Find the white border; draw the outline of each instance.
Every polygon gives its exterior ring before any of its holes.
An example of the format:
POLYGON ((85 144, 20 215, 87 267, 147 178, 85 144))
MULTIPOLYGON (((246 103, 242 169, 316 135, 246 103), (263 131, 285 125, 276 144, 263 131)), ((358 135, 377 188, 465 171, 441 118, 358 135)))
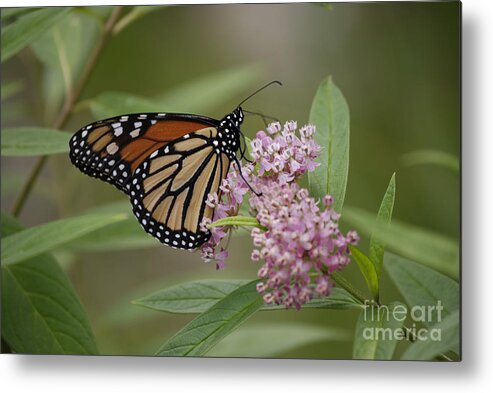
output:
MULTIPOLYGON (((45 391, 54 392, 154 392, 222 392, 235 393, 264 391, 300 392, 359 391, 398 392, 443 391, 451 392, 484 391, 493 385, 491 374, 493 311, 489 300, 493 299, 492 292, 493 266, 491 241, 493 217, 493 96, 493 68, 492 45, 493 41, 492 0, 464 0, 463 5, 463 324, 463 362, 452 364, 389 362, 284 360, 212 359, 166 359, 119 357, 22 356, 0 355, 1 384, 9 392, 45 391)), ((67 5, 66 2, 13 1, 5 0, 1 5, 67 5)), ((104 1, 104 4, 135 4, 135 1, 104 1)), ((72 2, 71 5, 102 4, 94 2, 72 2)), ((159 4, 164 2, 148 0, 143 4, 159 4)), ((180 3, 197 3, 192 0, 180 3)))

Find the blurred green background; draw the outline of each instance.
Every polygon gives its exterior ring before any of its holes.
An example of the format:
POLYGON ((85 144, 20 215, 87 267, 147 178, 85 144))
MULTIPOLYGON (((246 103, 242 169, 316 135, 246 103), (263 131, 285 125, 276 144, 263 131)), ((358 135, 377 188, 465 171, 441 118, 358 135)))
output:
MULTIPOLYGON (((347 98, 351 116, 350 165, 346 204, 376 212, 391 175, 397 171, 397 190, 394 217, 398 220, 433 230, 453 238, 459 238, 459 184, 457 176, 443 168, 429 165, 405 166, 402 156, 416 150, 437 150, 460 157, 460 6, 458 2, 418 2, 384 3, 335 3, 329 8, 313 4, 170 6, 156 8, 112 37, 97 64, 77 108, 65 129, 72 132, 95 119, 88 110, 91 99, 105 92, 114 91, 149 97, 160 97, 198 79, 231 74, 231 82, 226 95, 214 88, 208 99, 196 102, 191 91, 176 107, 172 102, 161 111, 179 110, 219 118, 233 109, 242 98, 266 82, 277 78, 284 83, 284 87, 272 87, 248 102, 244 108, 277 117, 282 121, 297 120, 299 125, 306 124, 312 99, 321 80, 329 74, 347 98)), ((248 236, 239 235, 232 239, 226 270, 217 272, 212 264, 203 264, 198 254, 172 250, 156 243, 155 247, 107 252, 81 252, 61 251, 57 255, 73 282, 91 320, 101 354, 149 354, 194 316, 163 314, 131 305, 130 301, 160 288, 196 278, 255 278, 257 267, 249 260, 250 244, 248 236)), ((50 158, 21 216, 23 224, 33 225, 74 214, 124 197, 109 185, 84 176, 69 163, 68 155, 50 158)), ((59 72, 46 71, 39 60, 50 51, 38 45, 37 52, 27 48, 19 56, 2 65, 2 84, 19 81, 20 91, 2 102, 2 127, 51 124, 58 111, 63 90, 59 72)), ((345 330, 348 340, 340 337, 278 354, 283 357, 351 358, 351 331, 358 313, 351 311, 305 311, 258 312, 245 326, 284 320, 292 324, 307 323, 324 328, 332 327, 345 330)), ((34 162, 25 158, 2 158, 2 210, 9 211, 34 162)), ((91 46, 93 30, 77 29, 78 24, 91 24, 91 12, 107 14, 110 8, 83 9, 77 17, 62 22, 72 26, 81 47, 71 48, 81 54, 91 46)), ((249 116, 242 129, 249 137, 264 126, 259 118, 249 116)), ((383 300, 400 298, 397 292, 383 277, 383 300)), ((356 267, 348 266, 348 278, 364 286, 356 267)))

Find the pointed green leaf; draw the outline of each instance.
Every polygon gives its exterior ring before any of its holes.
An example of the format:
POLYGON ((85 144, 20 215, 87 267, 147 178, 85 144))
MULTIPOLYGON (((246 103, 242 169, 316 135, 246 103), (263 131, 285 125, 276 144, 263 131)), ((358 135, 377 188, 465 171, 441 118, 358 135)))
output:
POLYGON ((10 19, 16 18, 29 13, 36 11, 37 11, 41 8, 29 7, 16 7, 14 8, 2 8, 0 14, 2 23, 10 19))
MULTIPOLYGON (((97 354, 98 351, 88 318, 68 278, 51 255, 43 254, 16 264, 9 265, 2 263, 2 336, 15 353, 36 354, 97 354)), ((22 225, 11 217, 2 214, 1 223, 1 229, 2 237, 9 236, 23 229, 22 225)))
POLYGON ((8 99, 24 89, 25 85, 23 80, 14 80, 8 82, 2 83, 1 88, 1 101, 7 100, 8 99))
POLYGON ((6 237, 2 240, 1 259, 3 265, 19 262, 54 249, 68 242, 100 228, 126 219, 128 215, 122 214, 95 214, 69 218, 51 222, 30 228, 24 230, 6 237))
POLYGON ((387 253, 385 259, 384 265, 392 280, 399 290, 408 304, 411 308, 416 307, 416 314, 418 317, 423 316, 422 322, 426 325, 430 326, 438 322, 459 308, 460 302, 460 295, 459 284, 450 278, 427 267, 393 254, 387 253), (428 313, 431 308, 432 312, 429 316, 428 313))
MULTIPOLYGON (((395 182, 395 172, 392 176, 383 198, 377 215, 377 222, 382 225, 386 225, 390 224, 392 215, 395 198, 396 185, 395 182)), ((375 266, 378 281, 379 281, 383 262, 385 246, 384 242, 380 242, 372 235, 370 239, 369 253, 369 257, 375 266)))
POLYGON ((5 61, 36 40, 48 29, 68 14, 71 8, 50 7, 31 12, 21 17, 15 22, 2 29, 1 62, 5 61))
POLYGON ((348 174, 349 160, 349 110, 345 99, 341 92, 335 85, 330 76, 321 83, 315 96, 310 113, 310 122, 316 126, 315 139, 322 149, 316 161, 320 164, 313 172, 308 174, 310 192, 313 197, 320 199, 329 194, 334 197, 334 208, 337 212, 341 212, 344 201, 348 174))
POLYGON ((29 127, 23 128, 10 128, 1 130, 1 156, 30 156, 54 154, 61 153, 65 153, 69 151, 69 142, 71 134, 52 129, 29 127))
POLYGON ((105 91, 95 98, 88 101, 90 110, 95 118, 100 119, 108 118, 126 113, 134 113, 157 112, 162 111, 162 107, 156 102, 149 98, 142 97, 127 93, 119 92, 105 91))
POLYGON ((207 113, 216 109, 221 105, 228 102, 233 99, 240 99, 250 92, 252 88, 258 81, 262 73, 261 66, 254 64, 223 70, 202 76, 181 84, 159 96, 155 98, 161 106, 161 111, 184 113, 207 113))
MULTIPOLYGON (((248 280, 199 280, 185 283, 163 289, 134 301, 134 304, 146 307, 154 310, 172 313, 202 313, 235 290, 248 283, 248 280)), ((305 309, 313 308, 328 309, 348 309, 352 308, 361 309, 362 305, 348 293, 344 290, 340 288, 334 288, 329 297, 313 299, 302 307, 305 309)), ((261 310, 276 310, 285 309, 284 305, 264 305, 261 310)))
POLYGON ((105 213, 103 214, 110 213, 121 213, 130 216, 132 212, 131 205, 127 197, 126 199, 121 199, 105 204, 92 207, 84 211, 84 214, 91 214, 98 213, 96 214, 105 213))
POLYGON ((192 270, 168 275, 145 282, 135 288, 131 289, 111 303, 103 315, 98 318, 98 326, 105 329, 111 329, 117 326, 121 326, 129 324, 134 324, 145 325, 160 317, 160 313, 156 313, 153 309, 144 306, 136 305, 135 299, 140 299, 145 297, 149 294, 153 294, 165 288, 169 288, 175 285, 176 282, 186 282, 194 280, 203 275, 203 273, 192 270))
POLYGON ((278 357, 284 353, 298 348, 318 342, 333 341, 339 342, 348 340, 349 336, 347 332, 341 329, 304 323, 287 322, 272 322, 270 323, 258 323, 251 325, 242 327, 227 337, 209 352, 207 356, 220 357, 255 357, 260 358, 271 357, 278 357))
POLYGON ((429 230, 393 220, 390 226, 375 221, 373 214, 362 209, 345 206, 343 218, 345 222, 354 227, 360 232, 368 235, 372 235, 374 240, 386 244, 387 249, 412 260, 419 262, 443 273, 453 278, 457 278, 459 273, 459 257, 458 240, 453 240, 429 230))
POLYGON ((353 346, 353 359, 368 359, 387 360, 392 359, 393 354, 398 341, 404 339, 404 333, 402 326, 406 317, 407 309, 402 303, 394 302, 387 306, 385 305, 380 306, 368 304, 360 314, 355 330, 355 336, 353 346))
POLYGON ((105 92, 87 102, 95 119, 107 118, 125 113, 148 112, 169 112, 206 113, 214 109, 242 92, 258 79, 260 72, 256 66, 248 66, 219 72, 201 77, 183 84, 171 90, 160 96, 151 98, 138 96, 132 94, 119 92, 105 92))
POLYGON ((20 231, 24 229, 23 225, 13 217, 8 214, 4 213, 1 213, 0 227, 1 231, 1 238, 4 238, 10 235, 20 231))
POLYGON ((452 172, 453 174, 457 175, 459 174, 460 166, 459 159, 455 156, 451 154, 440 151, 434 150, 419 150, 404 154, 401 158, 401 160, 405 166, 428 165, 433 165, 437 166, 442 167, 452 172))
MULTIPOLYGON (((336 310, 355 309, 359 309, 363 308, 363 304, 357 299, 344 289, 336 287, 332 289, 328 297, 318 298, 313 299, 306 303, 301 307, 304 309, 331 309, 336 310)), ((265 305, 261 310, 266 310, 285 309, 285 307, 281 305, 265 305)))
POLYGON ((94 14, 103 19, 111 12, 111 7, 94 7, 90 8, 78 7, 74 11, 59 21, 43 34, 32 45, 33 52, 44 66, 41 78, 45 120, 50 123, 57 116, 67 91, 73 88, 81 73, 90 53, 93 49, 97 38, 101 33, 100 21, 94 14))
POLYGON ((356 247, 351 245, 349 247, 353 258, 357 263, 360 270, 374 299, 378 301, 379 295, 379 286, 378 277, 376 272, 375 267, 371 260, 360 250, 356 247))
POLYGON ((42 254, 14 265, 2 265, 2 334, 14 352, 29 354, 98 354, 94 338, 88 320, 71 284, 53 257, 42 254))
POLYGON ((265 227, 262 226, 255 217, 237 216, 230 216, 232 217, 227 217, 217 220, 210 224, 209 223, 209 228, 212 228, 220 226, 224 226, 228 225, 233 226, 256 227, 265 230, 265 227))
POLYGON ((205 312, 199 315, 165 343, 157 352, 156 355, 163 356, 199 356, 203 355, 261 308, 263 304, 263 297, 257 293, 256 288, 257 281, 253 281, 235 290, 218 302, 205 312))
POLYGON ((424 339, 419 339, 409 346, 401 357, 402 360, 429 360, 445 352, 452 351, 456 353, 460 353, 460 327, 459 310, 456 310, 442 319, 443 320, 432 326, 428 330, 426 336, 423 335, 424 339))
POLYGON ((189 282, 167 288, 154 293, 132 302, 135 304, 140 305, 156 310, 174 313, 202 313, 235 290, 248 283, 250 280, 202 280, 189 282))
POLYGON ((252 157, 252 151, 253 151, 251 143, 252 141, 249 137, 245 136, 245 142, 248 154, 251 159, 252 157))
POLYGON ((67 244, 62 248, 73 251, 96 252, 107 251, 114 251, 133 250, 154 247, 159 247, 163 244, 144 231, 133 216, 122 221, 104 227, 91 232, 67 244))
POLYGON ((143 231, 133 214, 131 209, 131 205, 127 198, 86 210, 83 214, 119 214, 119 213, 127 215, 127 219, 109 225, 91 232, 68 243, 63 248, 64 250, 75 251, 95 252, 115 250, 124 250, 137 249, 162 246, 160 242, 152 236, 143 231))

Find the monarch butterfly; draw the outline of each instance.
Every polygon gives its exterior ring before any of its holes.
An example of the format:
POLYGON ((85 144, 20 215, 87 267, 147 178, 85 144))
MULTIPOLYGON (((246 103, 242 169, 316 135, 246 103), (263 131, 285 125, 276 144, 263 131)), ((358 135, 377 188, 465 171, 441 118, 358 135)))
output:
POLYGON ((164 244, 180 249, 193 250, 208 240, 210 233, 200 230, 200 224, 204 217, 212 219, 214 210, 205 203, 210 193, 220 193, 221 180, 226 177, 233 160, 242 171, 236 156, 237 152, 244 158, 245 149, 241 145, 240 137, 244 137, 239 128, 244 119, 243 103, 257 93, 274 83, 282 84, 276 80, 259 89, 242 101, 235 109, 220 120, 194 114, 158 113, 128 114, 97 121, 81 128, 70 140, 70 158, 73 165, 89 176, 98 178, 115 186, 130 197, 133 211, 144 230, 164 244))

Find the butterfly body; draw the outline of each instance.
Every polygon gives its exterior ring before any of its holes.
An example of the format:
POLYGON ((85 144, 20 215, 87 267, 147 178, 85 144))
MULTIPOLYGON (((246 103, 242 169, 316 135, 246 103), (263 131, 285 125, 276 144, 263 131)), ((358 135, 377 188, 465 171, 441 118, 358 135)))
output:
POLYGON ((84 173, 114 185, 130 197, 134 213, 144 230, 163 243, 172 247, 192 250, 203 244, 210 237, 210 233, 200 229, 200 223, 204 217, 212 218, 213 210, 205 202, 210 192, 220 193, 219 186, 228 173, 231 162, 237 160, 236 155, 240 147, 240 126, 244 119, 243 110, 239 107, 220 120, 197 115, 164 113, 129 114, 95 122, 81 128, 70 140, 70 157, 73 164, 84 173))

